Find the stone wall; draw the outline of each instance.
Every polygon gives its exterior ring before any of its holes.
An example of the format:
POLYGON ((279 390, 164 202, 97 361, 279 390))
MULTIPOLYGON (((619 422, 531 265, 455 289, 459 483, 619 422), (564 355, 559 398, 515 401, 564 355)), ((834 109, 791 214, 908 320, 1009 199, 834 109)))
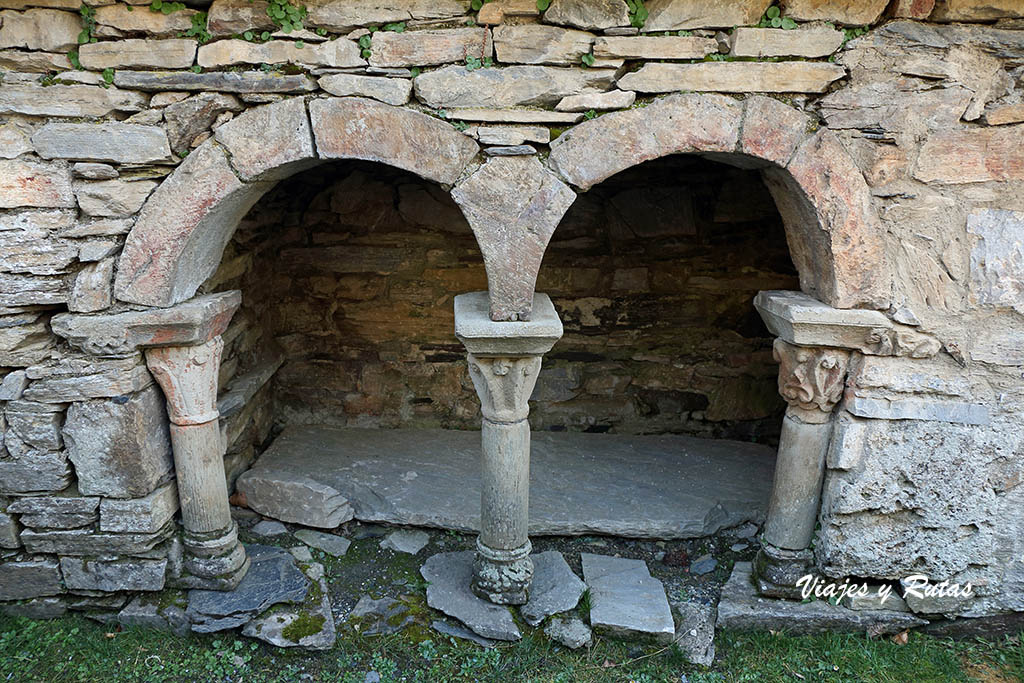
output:
MULTIPOLYGON (((975 615, 1022 608, 1024 521, 1021 512, 1024 315, 1024 12, 1018 3, 968 0, 829 2, 747 0, 726 5, 695 0, 648 0, 645 17, 630 14, 626 3, 554 0, 543 15, 534 3, 496 0, 473 12, 468 1, 363 3, 327 0, 308 3, 304 27, 282 27, 259 1, 215 0, 165 12, 115 1, 0 0, 0 567, 0 600, 36 599, 34 613, 117 607, 124 597, 98 597, 97 591, 158 589, 180 574, 175 492, 164 405, 139 352, 72 345, 50 327, 57 313, 94 314, 182 302, 217 266, 200 258, 228 241, 239 218, 280 179, 330 157, 385 161, 439 183, 417 191, 455 217, 446 196, 452 184, 493 200, 490 215, 456 192, 492 268, 507 267, 539 265, 557 216, 528 211, 531 200, 581 196, 555 233, 537 287, 559 300, 569 333, 548 361, 545 391, 577 393, 568 401, 540 400, 534 419, 540 427, 685 430, 718 435, 771 414, 774 398, 750 416, 746 378, 768 380, 765 339, 750 326, 743 299, 761 287, 797 288, 779 257, 758 261, 761 246, 730 233, 726 249, 698 223, 699 255, 682 239, 670 242, 695 265, 681 300, 714 304, 714 328, 678 342, 707 356, 689 357, 669 392, 638 380, 665 329, 643 290, 661 296, 676 263, 653 234, 624 239, 618 252, 593 248, 594 232, 614 227, 587 217, 599 202, 615 208, 614 184, 586 189, 629 165, 674 152, 696 152, 762 176, 780 210, 801 289, 838 308, 877 308, 896 330, 853 358, 833 437, 816 549, 820 565, 831 574, 892 578, 927 570, 937 579, 975 579, 981 598, 942 611, 975 615), (163 253, 182 253, 179 289, 128 293, 135 277, 163 253), (509 212, 531 219, 529 246, 509 256, 496 236, 509 212), (121 258, 126 236, 137 223, 159 237, 121 258), (274 118, 264 103, 297 102, 297 118, 274 118), (632 408, 606 405, 615 396, 630 396, 632 408)), ((241 313, 227 333, 220 413, 229 444, 229 474, 243 470, 273 428, 273 376, 286 377, 255 310, 241 313)), ((417 349, 396 334, 394 363, 404 362, 402 401, 384 420, 443 421, 425 401, 433 390, 460 397, 450 419, 468 424, 476 409, 452 343, 417 349)), ((484 286, 479 252, 467 233, 416 231, 423 267, 439 270, 439 298, 484 286), (440 233, 446 250, 428 248, 440 233)), ((259 261, 245 236, 280 229, 252 215, 222 260, 211 289, 227 289, 259 261)), ((356 302, 369 302, 375 277, 335 272, 309 287, 347 287, 356 302)), ((390 301, 412 311, 428 291, 406 284, 390 301)), ((395 267, 368 262, 370 243, 361 246, 364 274, 395 267)), ((302 211, 290 210, 281 239, 302 223, 302 211)), ((371 324, 373 305, 344 306, 371 324)), ((412 331, 431 318, 402 317, 412 331)), ((505 291, 490 271, 492 293, 505 291)), ((745 196, 726 208, 750 208, 745 196)))

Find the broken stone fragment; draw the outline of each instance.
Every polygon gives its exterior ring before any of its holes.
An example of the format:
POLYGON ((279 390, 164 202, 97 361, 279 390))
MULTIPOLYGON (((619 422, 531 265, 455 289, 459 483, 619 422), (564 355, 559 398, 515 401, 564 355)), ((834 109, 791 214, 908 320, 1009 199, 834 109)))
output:
POLYGON ((243 635, 256 638, 280 647, 297 647, 313 650, 328 650, 333 647, 336 637, 335 623, 331 609, 330 598, 322 564, 312 563, 303 566, 303 570, 312 583, 304 601, 298 605, 281 604, 270 607, 267 611, 248 622, 241 631, 243 635))
POLYGON ((545 634, 553 640, 570 649, 577 649, 584 646, 589 646, 592 641, 592 631, 579 617, 564 617, 556 616, 550 620, 544 630, 545 634))
POLYGON ((554 550, 530 555, 534 565, 534 573, 528 602, 520 607, 520 611, 525 621, 532 626, 536 626, 549 616, 575 609, 587 586, 571 569, 561 553, 554 550))
POLYGON ((675 626, 664 588, 660 581, 652 577, 643 561, 630 559, 582 553, 581 557, 585 582, 590 590, 591 610, 590 617, 592 627, 597 631, 624 638, 646 639, 662 643, 671 642, 675 636, 675 626))
POLYGON ((457 552, 437 554, 428 559, 419 571, 428 583, 427 592, 428 605, 458 619, 477 634, 486 638, 508 641, 521 639, 521 634, 508 607, 493 604, 474 595, 470 590, 473 571, 474 551, 457 552))

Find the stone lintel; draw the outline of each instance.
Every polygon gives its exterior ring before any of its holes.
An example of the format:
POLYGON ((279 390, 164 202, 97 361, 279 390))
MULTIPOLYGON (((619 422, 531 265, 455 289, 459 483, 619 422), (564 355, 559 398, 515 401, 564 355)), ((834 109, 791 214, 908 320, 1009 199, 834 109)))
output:
POLYGON ((541 293, 534 293, 532 315, 530 321, 492 321, 490 317, 488 292, 474 292, 456 296, 454 302, 456 335, 469 352, 477 356, 521 356, 542 355, 550 350, 563 334, 562 324, 548 295, 541 293))
POLYGON ((240 291, 232 291, 200 296, 168 308, 154 308, 146 310, 102 315, 60 314, 53 317, 51 324, 53 331, 87 353, 104 356, 132 354, 142 347, 189 346, 201 344, 224 332, 231 318, 241 302, 240 291))
POLYGON ((874 353, 873 335, 879 332, 888 332, 894 325, 881 311, 861 309, 837 309, 801 292, 780 290, 759 291, 754 300, 754 304, 771 333, 785 341, 796 346, 845 348, 874 353))

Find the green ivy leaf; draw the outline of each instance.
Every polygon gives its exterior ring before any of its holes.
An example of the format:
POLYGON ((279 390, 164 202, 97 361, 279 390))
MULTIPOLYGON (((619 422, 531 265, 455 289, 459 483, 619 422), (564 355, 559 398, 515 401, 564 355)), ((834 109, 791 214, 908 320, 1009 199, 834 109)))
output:
POLYGON ((421 71, 420 67, 413 67, 410 71, 412 77, 414 78, 420 75, 421 71))
POLYGON ((471 0, 471 9, 474 11, 479 11, 482 7, 483 3, 482 0, 471 0))
POLYGON ((252 31, 245 31, 243 34, 243 38, 248 41, 252 41, 254 39, 254 35, 252 31))
POLYGON ((551 0, 537 0, 536 5, 538 10, 542 12, 546 11, 551 4, 551 0))
POLYGON ((777 17, 772 18, 770 24, 771 22, 771 27, 775 28, 779 28, 782 26, 782 22, 781 18, 777 17))
POLYGON ((295 47, 298 49, 303 49, 305 45, 304 41, 300 40, 296 40, 298 41, 295 41, 295 47))
POLYGON ((790 30, 797 28, 797 23, 791 18, 787 17, 782 19, 782 22, 781 26, 783 29, 790 30))
POLYGON ((596 60, 594 54, 586 54, 582 56, 582 63, 588 67, 593 66, 596 60))
POLYGON ((269 31, 263 31, 260 35, 261 40, 265 41, 270 39, 271 35, 269 31))
POLYGON ((359 46, 365 49, 371 47, 372 37, 369 33, 360 37, 358 41, 359 46))
POLYGON ((773 6, 766 9, 765 15, 770 19, 776 18, 780 16, 780 10, 778 6, 773 6))

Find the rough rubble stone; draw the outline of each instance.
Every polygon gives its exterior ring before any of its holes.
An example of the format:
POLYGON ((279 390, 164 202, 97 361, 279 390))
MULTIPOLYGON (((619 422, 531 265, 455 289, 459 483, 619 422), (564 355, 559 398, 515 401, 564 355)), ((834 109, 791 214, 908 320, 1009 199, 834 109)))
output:
POLYGON ((6 373, 0 381, 0 401, 14 401, 20 399, 24 391, 28 384, 27 376, 25 370, 14 370, 6 373))
POLYGON ((54 71, 63 71, 73 68, 66 54, 60 53, 34 52, 26 52, 16 49, 0 49, 0 69, 21 72, 27 72, 46 73, 54 71))
POLYGON ((86 69, 101 71, 108 68, 117 69, 175 69, 192 67, 198 46, 194 40, 176 38, 161 40, 137 39, 124 39, 83 44, 78 49, 80 62, 86 69))
POLYGON ((317 89, 314 79, 300 75, 275 75, 252 71, 244 72, 218 72, 194 73, 189 71, 161 72, 126 71, 115 72, 115 84, 120 88, 147 91, 214 91, 238 93, 301 93, 317 89))
POLYGON ((83 313, 99 311, 108 308, 112 302, 112 286, 115 262, 115 258, 108 258, 97 262, 85 265, 76 276, 68 298, 68 310, 75 313, 83 313))
POLYGON ((65 591, 62 584, 59 566, 56 560, 44 559, 0 562, 0 600, 21 600, 43 596, 59 595, 65 591))
POLYGON ((108 180, 117 178, 120 175, 118 171, 108 164, 101 163, 79 162, 72 165, 72 173, 74 177, 89 180, 108 180))
POLYGON ((877 610, 851 610, 819 599, 807 603, 790 600, 763 598, 758 593, 751 579, 751 563, 737 561, 730 578, 723 588, 718 607, 717 627, 745 631, 782 631, 792 635, 807 635, 828 632, 851 633, 867 633, 873 636, 891 634, 926 624, 927 621, 905 612, 877 610))
POLYGON ((106 89, 85 85, 55 85, 47 86, 5 83, 0 90, 0 114, 20 114, 45 117, 102 117, 116 111, 135 112, 145 109, 147 98, 144 94, 111 88, 106 89))
POLYGON ((791 30, 767 28, 737 28, 730 37, 730 55, 741 57, 786 56, 815 58, 828 56, 840 48, 844 41, 844 35, 842 31, 822 26, 814 26, 803 30, 791 30))
POLYGON ((250 29, 258 32, 275 30, 276 27, 267 13, 268 2, 264 0, 214 0, 208 11, 208 30, 215 36, 222 36, 239 35, 250 29))
POLYGON ((167 564, 167 559, 153 560, 133 558, 128 560, 106 561, 95 559, 64 557, 60 560, 62 574, 67 587, 72 590, 104 591, 109 592, 124 590, 153 591, 163 590, 167 564))
POLYGON ((208 131, 219 116, 225 112, 238 112, 244 107, 235 96, 222 93, 199 93, 195 95, 167 105, 164 111, 168 139, 171 149, 178 151, 188 149, 197 136, 208 131))
POLYGON ((664 588, 659 580, 652 578, 644 561, 581 553, 584 578, 590 593, 591 608, 590 621, 594 630, 618 637, 646 639, 661 643, 670 643, 675 635, 675 626, 664 588))
POLYGON ((349 614, 347 619, 352 627, 358 626, 359 633, 366 635, 385 635, 399 632, 414 622, 415 618, 410 615, 408 605, 391 598, 374 599, 368 595, 363 595, 349 614))
POLYGON ((479 150, 476 143, 444 122, 421 113, 394 107, 363 98, 343 98, 310 101, 309 108, 318 155, 324 159, 350 158, 382 162, 417 174, 424 178, 445 184, 452 184, 479 150), (358 127, 350 125, 352 120, 359 121, 358 127))
POLYGON ((369 62, 372 66, 383 67, 401 67, 426 66, 465 61, 467 57, 482 59, 491 56, 490 32, 483 28, 453 28, 407 32, 379 31, 373 34, 370 50, 369 62))
POLYGON ((15 549, 21 547, 21 542, 19 536, 21 527, 17 521, 8 514, 0 512, 0 548, 5 549, 15 549))
MULTIPOLYGON (((65 453, 61 451, 37 451, 26 449, 28 452, 9 459, 0 460, 0 494, 19 494, 45 492, 55 492, 63 490, 73 481, 73 474, 65 453)), ((15 443, 16 437, 6 437, 9 453, 15 443)))
POLYGON ((128 499, 104 498, 100 504, 99 512, 100 530, 105 531, 128 533, 154 533, 172 519, 179 508, 177 485, 172 481, 158 488, 150 494, 142 498, 128 499))
POLYGON ((825 21, 848 26, 858 26, 871 25, 877 21, 888 4, 888 0, 787 0, 785 7, 785 16, 800 21, 825 21))
POLYGON ((240 39, 216 41, 199 47, 196 64, 204 68, 218 68, 240 64, 258 65, 287 63, 314 66, 338 68, 364 66, 365 62, 360 55, 360 47, 353 41, 341 38, 320 43, 308 44, 298 47, 294 40, 272 40, 262 43, 255 43, 240 39))
POLYGON ((792 61, 755 63, 745 62, 714 62, 691 64, 647 63, 638 70, 625 75, 617 81, 620 88, 645 93, 654 93, 684 91, 702 91, 735 93, 758 92, 796 92, 819 93, 824 92, 832 82, 845 76, 847 71, 841 66, 829 63, 792 61))
POLYGON ((157 596, 142 594, 136 597, 118 613, 117 621, 124 626, 138 627, 171 632, 179 636, 186 636, 190 631, 188 618, 183 609, 185 603, 182 597, 180 605, 175 603, 164 605, 166 599, 164 593, 157 596))
POLYGON ((189 590, 187 613, 193 622, 192 630, 203 633, 219 631, 243 625, 272 606, 281 603, 301 604, 307 598, 311 582, 296 565, 293 557, 284 549, 269 546, 249 545, 246 549, 251 562, 250 568, 238 586, 233 591, 189 590))
POLYGON ((472 631, 463 627, 449 624, 440 620, 435 620, 430 623, 432 629, 444 635, 467 640, 483 647, 494 647, 497 643, 493 640, 481 637, 472 631))
POLYGON ((9 438, 12 434, 16 435, 26 446, 43 450, 58 450, 63 446, 60 434, 60 430, 63 419, 63 415, 59 408, 45 404, 39 404, 27 401, 14 401, 7 404, 6 415, 9 438))
POLYGON ((33 151, 33 147, 30 140, 29 136, 13 123, 8 123, 0 126, 0 158, 7 159, 13 159, 25 153, 33 151))
POLYGON ((942 3, 936 2, 936 9, 928 19, 932 21, 987 21, 1004 18, 1024 18, 1024 9, 1014 0, 946 0, 942 3))
POLYGON ((251 109, 218 128, 214 134, 216 141, 222 145, 228 153, 231 165, 243 180, 277 180, 316 163, 312 136, 304 102, 300 97, 251 109))
POLYGON ((519 608, 526 623, 532 626, 536 626, 549 616, 575 609, 587 586, 571 569, 561 553, 554 550, 530 555, 534 565, 534 573, 529 593, 529 600, 519 608))
POLYGON ((689 662, 703 666, 709 666, 713 663, 715 656, 714 636, 717 618, 717 610, 715 605, 692 602, 685 602, 674 606, 678 622, 675 634, 674 641, 689 662))
POLYGON ((422 74, 413 80, 416 97, 432 108, 474 107, 501 108, 524 106, 552 106, 565 96, 603 92, 609 88, 613 79, 613 71, 605 69, 583 70, 541 66, 515 66, 468 71, 464 66, 449 66, 422 74))
POLYGON ((562 99, 555 107, 557 111, 578 112, 585 112, 591 110, 597 111, 629 108, 636 99, 636 93, 631 91, 614 90, 607 93, 584 95, 571 95, 562 99))
POLYGON ((169 538, 175 531, 174 524, 169 524, 156 534, 114 534, 88 529, 58 530, 24 530, 20 536, 27 552, 38 553, 79 556, 138 555, 148 553, 156 546, 169 538))
POLYGON ((188 31, 192 26, 192 17, 196 14, 196 10, 182 9, 169 13, 153 11, 143 8, 136 9, 126 4, 117 3, 96 8, 95 21, 97 26, 96 35, 115 37, 120 37, 121 32, 145 34, 151 36, 179 36, 181 32, 188 31))
POLYGON ((638 36, 636 37, 598 37, 594 43, 593 51, 594 57, 603 58, 652 59, 661 60, 702 59, 706 56, 718 52, 718 43, 712 38, 664 36, 658 37, 638 36))
POLYGON ((254 525, 250 530, 254 534, 265 537, 270 537, 282 535, 288 533, 287 528, 280 522, 269 520, 262 520, 254 525))
POLYGON ((36 161, 16 159, 0 160, 0 208, 38 207, 43 208, 54 208, 75 207, 75 201, 72 191, 70 173, 66 164, 62 162, 43 163, 36 161))
POLYGON ((425 531, 400 529, 390 533, 381 543, 381 547, 396 552, 415 555, 429 543, 430 539, 430 535, 425 531))
POLYGON ((491 145, 517 145, 529 142, 547 144, 550 140, 550 129, 540 126, 485 126, 481 125, 474 130, 479 143, 491 145))
POLYGON ((74 187, 79 206, 84 214, 88 216, 117 218, 131 216, 138 212, 158 183, 144 180, 128 182, 120 179, 105 181, 75 182, 74 187))
POLYGON ((921 148, 914 177, 921 181, 954 184, 994 181, 1010 181, 1024 179, 1024 125, 989 128, 975 128, 940 131, 929 137, 921 148))
POLYGON ((771 4, 771 0, 739 0, 727 3, 714 0, 649 0, 645 5, 649 13, 642 29, 645 32, 670 31, 683 29, 706 28, 728 28, 756 24, 767 8, 771 4))
POLYGON ((936 0, 895 0, 891 7, 892 16, 900 18, 907 18, 923 20, 928 19, 934 8, 936 0))
POLYGON ((478 635, 495 640, 512 641, 521 639, 521 634, 509 609, 503 606, 493 604, 474 595, 470 589, 474 551, 440 553, 429 558, 419 571, 427 582, 427 602, 429 606, 459 620, 478 635))
POLYGON ((354 3, 349 0, 325 0, 309 6, 307 25, 322 27, 332 32, 343 33, 359 27, 414 20, 441 20, 462 17, 469 13, 469 0, 403 0, 399 2, 360 2, 354 3))
POLYGON ((99 497, 82 497, 73 489, 64 495, 54 496, 29 496, 17 498, 6 508, 9 513, 18 514, 20 522, 26 526, 36 528, 70 529, 92 525, 98 518, 99 497))
POLYGON ((82 31, 80 18, 73 13, 49 9, 30 9, 23 12, 7 10, 0 11, 0 48, 22 48, 54 52, 66 52, 78 46, 77 36, 82 31))
POLYGON ((572 66, 580 64, 582 56, 590 53, 595 37, 592 33, 537 24, 504 25, 493 28, 494 49, 498 60, 503 63, 534 64, 550 64, 572 66))
POLYGON ((68 356, 55 361, 30 367, 27 372, 30 379, 34 380, 24 393, 24 399, 46 403, 64 403, 94 398, 121 397, 144 389, 152 384, 153 380, 139 354, 130 357, 114 359, 84 358, 68 356))
POLYGON ((363 76, 354 74, 334 74, 319 78, 320 88, 333 95, 340 96, 348 96, 367 97, 395 106, 406 104, 410 100, 412 89, 412 81, 407 79, 382 77, 363 76))
POLYGON ((560 617, 556 616, 546 625, 544 631, 547 636, 569 649, 577 649, 584 646, 589 646, 592 642, 592 631, 579 617, 560 617))
POLYGON ((45 316, 31 314, 20 320, 0 323, 0 363, 6 366, 27 366, 40 362, 50 355, 52 345, 47 333, 45 316))
POLYGON ((318 549, 335 557, 341 557, 346 554, 351 544, 350 540, 338 535, 305 529, 298 531, 294 534, 296 538, 310 546, 318 549))
POLYGON ((701 575, 709 573, 717 567, 717 560, 710 555, 704 555, 693 561, 690 566, 690 573, 694 575, 701 575))
POLYGON ((149 495, 171 471, 173 466, 163 393, 152 387, 122 400, 94 400, 75 403, 69 409, 63 432, 70 459, 75 465, 79 480, 79 489, 83 495, 98 495, 116 498, 136 498, 149 495))
POLYGON ((628 26, 630 22, 627 3, 623 0, 553 0, 544 15, 544 19, 547 23, 576 27, 588 30, 601 30, 615 27, 628 26))
POLYGON ((311 650, 329 650, 334 646, 336 635, 334 619, 332 615, 330 597, 322 565, 314 564, 306 568, 306 573, 309 579, 317 583, 317 590, 310 590, 304 602, 298 606, 286 605, 275 605, 268 610, 245 625, 242 631, 243 635, 259 639, 279 647, 298 647, 311 650), (289 627, 294 626, 299 630, 298 634, 292 632, 289 627), (308 632, 315 628, 320 623, 319 629, 312 633, 308 632))
POLYGON ((528 109, 499 109, 465 107, 447 110, 447 117, 452 120, 475 121, 493 123, 532 123, 557 126, 558 125, 567 125, 579 122, 583 117, 583 113, 567 113, 528 109))
POLYGON ((1020 239, 1024 231, 1024 211, 1010 211, 998 209, 976 209, 967 215, 967 233, 978 236, 970 255, 971 292, 979 304, 1010 308, 1024 315, 1024 242, 1020 239))

